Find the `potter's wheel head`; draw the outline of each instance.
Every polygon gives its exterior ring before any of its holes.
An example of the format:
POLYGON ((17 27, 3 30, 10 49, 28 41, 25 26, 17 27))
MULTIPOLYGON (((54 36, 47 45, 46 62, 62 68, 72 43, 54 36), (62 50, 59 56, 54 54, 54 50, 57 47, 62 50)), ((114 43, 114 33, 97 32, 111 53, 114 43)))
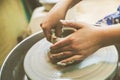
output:
POLYGON ((26 56, 25 55, 24 64, 24 68, 26 73, 29 77, 32 80, 99 80, 97 79, 102 80, 106 79, 113 74, 117 66, 118 55, 117 54, 116 48, 113 46, 106 47, 99 50, 95 53, 84 60, 81 63, 66 67, 62 68, 61 68, 54 64, 50 63, 49 58, 48 60, 48 55, 47 55, 49 51, 49 47, 53 44, 49 43, 45 38, 39 41, 34 45, 32 47, 28 52, 26 56))

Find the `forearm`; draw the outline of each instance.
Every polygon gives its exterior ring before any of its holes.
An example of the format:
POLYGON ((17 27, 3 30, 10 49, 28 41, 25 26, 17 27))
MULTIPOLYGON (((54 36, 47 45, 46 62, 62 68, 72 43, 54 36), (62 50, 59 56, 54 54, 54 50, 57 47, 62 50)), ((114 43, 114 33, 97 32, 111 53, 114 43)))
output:
POLYGON ((115 24, 117 25, 108 26, 104 28, 102 32, 104 33, 102 33, 103 37, 103 41, 102 39, 104 46, 111 45, 113 45, 120 44, 120 24, 115 24))
POLYGON ((58 12, 58 14, 62 14, 60 13, 64 14, 63 13, 65 14, 66 13, 68 9, 72 7, 80 1, 82 0, 60 0, 50 11, 49 13, 54 13, 58 12))

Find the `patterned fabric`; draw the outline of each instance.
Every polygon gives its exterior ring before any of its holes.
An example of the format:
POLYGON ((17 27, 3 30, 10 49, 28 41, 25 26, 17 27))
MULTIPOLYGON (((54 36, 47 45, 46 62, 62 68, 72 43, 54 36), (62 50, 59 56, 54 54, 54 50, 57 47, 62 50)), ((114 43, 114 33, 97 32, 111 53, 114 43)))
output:
POLYGON ((116 24, 120 23, 120 6, 119 6, 116 12, 107 16, 100 20, 95 24, 98 24, 99 25, 104 23, 105 24, 109 25, 116 24))

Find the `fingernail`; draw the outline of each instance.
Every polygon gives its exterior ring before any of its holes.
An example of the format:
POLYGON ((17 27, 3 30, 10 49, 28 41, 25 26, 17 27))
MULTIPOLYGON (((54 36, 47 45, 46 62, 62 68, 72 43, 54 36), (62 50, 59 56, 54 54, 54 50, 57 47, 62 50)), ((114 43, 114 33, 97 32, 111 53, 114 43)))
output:
POLYGON ((57 65, 64 66, 68 65, 67 64, 60 61, 61 62, 57 62, 57 65))
POLYGON ((66 21, 64 20, 60 20, 61 23, 66 23, 66 21))
POLYGON ((72 61, 64 62, 61 61, 57 63, 57 65, 64 66, 72 64, 76 61, 73 60, 72 61))
POLYGON ((71 61, 70 61, 66 64, 72 64, 76 61, 73 60, 71 61))
POLYGON ((56 58, 54 55, 50 55, 50 58, 51 60, 55 60, 56 58))

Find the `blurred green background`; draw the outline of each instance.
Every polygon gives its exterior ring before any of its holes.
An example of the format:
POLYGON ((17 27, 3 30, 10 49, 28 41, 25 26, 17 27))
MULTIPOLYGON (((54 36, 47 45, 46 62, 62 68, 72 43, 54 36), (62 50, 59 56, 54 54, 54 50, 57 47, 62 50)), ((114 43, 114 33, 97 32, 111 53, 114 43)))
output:
POLYGON ((40 6, 40 5, 37 0, 0 0, 0 67, 3 62, 5 58, 13 47, 23 39, 28 36, 30 35, 30 31, 28 27, 27 27, 29 23, 32 13, 32 11, 33 11, 35 7, 40 6))

